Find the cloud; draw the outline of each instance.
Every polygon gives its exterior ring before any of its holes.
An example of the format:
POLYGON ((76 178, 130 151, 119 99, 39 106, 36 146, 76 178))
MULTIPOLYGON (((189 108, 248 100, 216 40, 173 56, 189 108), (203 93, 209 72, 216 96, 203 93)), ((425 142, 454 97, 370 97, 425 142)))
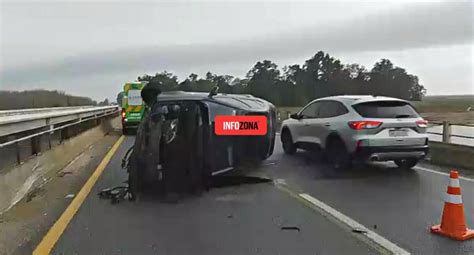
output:
POLYGON ((53 78, 68 78, 112 74, 124 72, 136 72, 140 74, 150 70, 160 71, 164 69, 173 70, 187 70, 204 66, 228 65, 245 64, 247 68, 256 61, 266 58, 273 59, 295 58, 301 56, 308 57, 319 50, 340 54, 357 52, 378 51, 400 51, 411 49, 464 44, 472 44, 473 38, 472 1, 452 2, 413 4, 405 5, 392 10, 358 18, 344 24, 320 24, 296 30, 264 37, 257 37, 227 42, 184 45, 150 46, 135 48, 125 48, 111 51, 93 52, 46 63, 12 68, 4 68, 0 74, 0 78, 6 89, 14 88, 14 84, 35 83, 53 78))

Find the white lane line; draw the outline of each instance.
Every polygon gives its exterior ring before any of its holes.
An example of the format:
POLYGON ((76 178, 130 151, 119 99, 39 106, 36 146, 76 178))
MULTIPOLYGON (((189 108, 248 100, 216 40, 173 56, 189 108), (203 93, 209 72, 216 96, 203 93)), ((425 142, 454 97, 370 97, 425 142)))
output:
POLYGON ((376 233, 372 231, 363 225, 359 223, 326 204, 319 200, 305 193, 298 194, 303 199, 317 207, 351 228, 359 230, 363 234, 372 241, 394 254, 410 254, 409 252, 400 247, 376 233))
POLYGON ((211 174, 212 176, 216 175, 230 171, 234 169, 234 167, 227 167, 227 168, 216 171, 211 174))
MULTIPOLYGON (((449 173, 442 172, 430 169, 424 167, 416 166, 414 169, 423 171, 437 174, 445 176, 449 176, 449 173)), ((474 179, 466 177, 460 176, 458 178, 466 181, 473 182, 474 182, 474 179)))

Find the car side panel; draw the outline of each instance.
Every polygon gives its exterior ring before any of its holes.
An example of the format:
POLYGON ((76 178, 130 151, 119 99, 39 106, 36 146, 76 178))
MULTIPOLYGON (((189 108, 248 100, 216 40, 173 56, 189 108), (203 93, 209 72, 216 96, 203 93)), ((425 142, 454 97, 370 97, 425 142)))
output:
POLYGON ((305 132, 305 138, 307 142, 313 143, 319 146, 320 147, 324 146, 323 144, 330 131, 330 126, 326 126, 327 123, 329 123, 330 119, 324 118, 312 118, 314 119, 309 119, 307 120, 307 124, 304 128, 305 132))
POLYGON ((292 137, 294 143, 301 142, 305 142, 304 134, 303 130, 304 126, 304 124, 303 120, 288 119, 290 120, 284 120, 283 127, 289 128, 288 129, 290 130, 292 137))

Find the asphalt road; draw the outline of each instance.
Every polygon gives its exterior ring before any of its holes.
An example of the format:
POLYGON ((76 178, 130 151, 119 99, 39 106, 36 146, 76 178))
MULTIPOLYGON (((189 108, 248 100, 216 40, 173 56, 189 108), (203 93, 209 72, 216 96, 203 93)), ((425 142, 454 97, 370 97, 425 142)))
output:
MULTIPOLYGON (((189 197, 177 204, 164 204, 151 197, 137 202, 124 202, 112 206, 108 200, 100 200, 96 194, 103 188, 119 185, 127 178, 120 166, 121 157, 133 141, 133 137, 127 137, 86 200, 68 226, 53 250, 53 254, 369 254, 378 253, 359 236, 308 207, 270 183, 252 184, 214 189, 201 196, 189 197), (288 226, 290 230, 281 230, 288 226)), ((455 241, 429 233, 429 226, 439 223, 443 206, 443 198, 448 180, 445 175, 420 169, 402 170, 388 164, 361 167, 343 171, 335 171, 320 162, 316 154, 300 151, 294 156, 284 155, 278 142, 274 155, 260 166, 242 172, 249 174, 269 177, 275 180, 284 181, 295 193, 306 193, 322 201, 413 254, 474 254, 474 240, 462 242, 455 241)), ((467 180, 461 180, 465 210, 468 225, 474 228, 474 182, 467 180)), ((438 171, 448 170, 427 165, 421 167, 438 171)))
POLYGON ((251 184, 213 189, 201 196, 189 197, 177 204, 165 204, 152 197, 148 197, 137 202, 123 202, 112 206, 109 201, 98 199, 97 192, 104 188, 119 185, 126 179, 126 174, 120 167, 120 160, 125 151, 133 142, 133 137, 128 137, 117 152, 90 194, 68 226, 53 250, 52 254, 377 254, 375 250, 365 242, 356 237, 357 235, 338 226, 321 215, 316 213, 294 198, 269 183, 251 184))
MULTIPOLYGON (((276 162, 275 166, 268 166, 264 168, 270 177, 283 179, 294 189, 302 193, 308 193, 369 228, 413 254, 474 254, 474 239, 463 242, 455 241, 429 233, 429 227, 440 223, 448 181, 448 177, 442 174, 430 172, 417 168, 413 170, 403 170, 390 163, 373 165, 342 171, 336 171, 320 162, 317 155, 308 152, 300 151, 294 156, 289 156, 282 153, 281 145, 278 144, 274 156, 270 159, 276 162)), ((474 229, 474 181, 460 180, 465 210, 468 226, 474 229)), ((420 164, 420 168, 443 172, 450 171, 442 167, 420 164)))

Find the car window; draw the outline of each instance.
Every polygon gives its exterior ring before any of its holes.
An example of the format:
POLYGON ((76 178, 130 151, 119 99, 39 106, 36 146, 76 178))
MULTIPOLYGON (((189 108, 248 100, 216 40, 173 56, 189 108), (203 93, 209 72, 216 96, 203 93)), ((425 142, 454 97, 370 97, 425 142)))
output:
POLYGON ((409 103, 401 101, 378 101, 374 102, 370 102, 357 104, 352 107, 363 117, 372 118, 414 118, 419 117, 418 113, 415 110, 409 103))
POLYGON ((322 101, 321 103, 320 110, 318 116, 318 118, 327 118, 339 116, 344 114, 348 112, 347 108, 341 103, 340 102, 332 101, 322 101))
POLYGON ((300 112, 300 115, 304 118, 317 118, 319 109, 319 102, 316 102, 309 105, 300 112))
POLYGON ((236 115, 236 109, 220 104, 211 102, 206 102, 209 108, 209 119, 211 123, 214 122, 215 116, 222 115, 236 115))

